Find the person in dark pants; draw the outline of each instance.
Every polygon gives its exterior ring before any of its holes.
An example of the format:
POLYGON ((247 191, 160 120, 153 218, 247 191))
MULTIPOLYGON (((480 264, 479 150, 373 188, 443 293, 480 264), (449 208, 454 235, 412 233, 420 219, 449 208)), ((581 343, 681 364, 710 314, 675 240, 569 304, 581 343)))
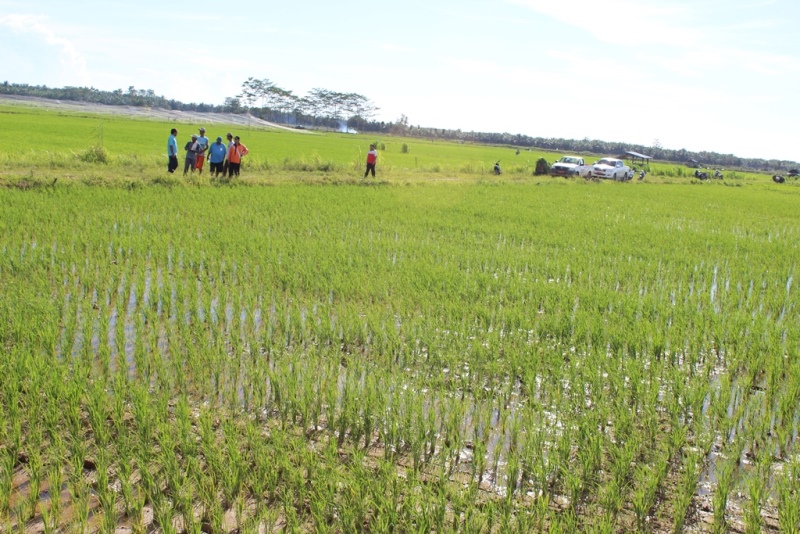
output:
POLYGON ((178 149, 177 138, 178 129, 172 128, 170 138, 169 136, 167 146, 169 159, 168 166, 168 172, 173 173, 178 167, 177 151, 178 149))
POLYGON ((186 154, 184 170, 183 174, 186 175, 189 170, 193 173, 195 170, 196 160, 196 156, 200 149, 197 140, 198 136, 195 134, 193 134, 190 141, 186 143, 185 148, 186 154))
POLYGON ((376 148, 374 144, 370 144, 370 149, 367 155, 366 165, 366 169, 364 177, 365 179, 371 171, 373 179, 375 176, 375 167, 377 159, 378 154, 376 148))
POLYGON ((209 148, 208 154, 210 166, 210 173, 215 177, 219 177, 221 173, 224 176, 223 163, 227 155, 228 149, 226 145, 222 141, 222 137, 217 137, 216 142, 211 144, 209 148))
POLYGON ((229 161, 228 174, 229 178, 234 176, 234 175, 238 177, 240 173, 241 158, 249 153, 246 146, 240 143, 240 139, 239 136, 234 136, 234 144, 228 149, 228 163, 229 161))
POLYGON ((227 142, 226 153, 222 169, 222 175, 224 176, 228 174, 229 161, 228 160, 228 152, 233 144, 233 134, 229 132, 226 134, 227 142))

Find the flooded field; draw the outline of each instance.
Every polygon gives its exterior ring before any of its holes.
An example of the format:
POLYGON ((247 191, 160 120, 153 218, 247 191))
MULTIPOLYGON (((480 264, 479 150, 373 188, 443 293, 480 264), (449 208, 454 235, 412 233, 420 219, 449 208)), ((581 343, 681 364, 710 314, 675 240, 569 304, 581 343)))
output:
POLYGON ((108 189, 84 187, 24 191, 0 190, 0 284, 4 295, 0 308, 0 532, 18 532, 558 532, 797 532, 800 527, 800 370, 797 271, 800 197, 786 190, 609 184, 557 186, 454 184, 405 187, 309 186, 108 189))

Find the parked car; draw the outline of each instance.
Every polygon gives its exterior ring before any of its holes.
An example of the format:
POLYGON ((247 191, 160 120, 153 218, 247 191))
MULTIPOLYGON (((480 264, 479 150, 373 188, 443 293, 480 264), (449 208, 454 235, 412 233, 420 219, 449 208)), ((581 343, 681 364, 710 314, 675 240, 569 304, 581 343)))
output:
POLYGON ((629 180, 633 177, 633 171, 622 160, 613 158, 603 158, 592 166, 591 177, 595 178, 612 179, 620 181, 629 180))
POLYGON ((584 159, 576 156, 563 156, 550 167, 550 174, 553 176, 559 176, 566 177, 575 176, 588 177, 593 167, 585 165, 584 159))

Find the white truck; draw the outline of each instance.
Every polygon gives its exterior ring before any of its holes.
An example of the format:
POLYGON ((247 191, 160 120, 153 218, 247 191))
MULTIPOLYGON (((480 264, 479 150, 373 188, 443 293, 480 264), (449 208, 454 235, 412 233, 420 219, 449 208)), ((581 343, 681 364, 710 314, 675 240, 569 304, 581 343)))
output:
POLYGON ((594 178, 609 179, 620 181, 624 181, 632 179, 633 175, 632 169, 628 166, 622 160, 614 158, 603 158, 592 166, 590 177, 594 178))
POLYGON ((583 158, 575 156, 563 156, 550 167, 550 175, 553 176, 569 177, 574 176, 580 176, 585 178, 589 177, 592 171, 592 166, 590 165, 586 166, 583 158))

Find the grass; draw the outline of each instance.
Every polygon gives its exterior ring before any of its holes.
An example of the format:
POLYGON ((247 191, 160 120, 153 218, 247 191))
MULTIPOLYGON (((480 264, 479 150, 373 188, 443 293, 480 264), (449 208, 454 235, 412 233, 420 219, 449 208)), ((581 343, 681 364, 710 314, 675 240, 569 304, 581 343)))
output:
MULTIPOLYGON (((171 185, 183 183, 182 179, 166 175, 166 143, 171 127, 179 128, 179 150, 200 125, 135 119, 121 115, 104 115, 16 105, 1 105, 0 112, 6 127, 0 132, 0 183, 47 184, 56 178, 64 182, 76 181, 95 185, 156 183, 171 185)), ((491 172, 494 162, 500 159, 504 171, 503 180, 531 179, 538 158, 556 161, 562 154, 524 149, 518 155, 515 147, 488 146, 388 136, 298 132, 272 129, 236 127, 214 124, 208 126, 208 136, 212 141, 230 131, 240 137, 251 153, 245 160, 244 183, 253 183, 292 180, 335 182, 357 180, 361 175, 369 143, 377 141, 380 151, 378 170, 380 180, 394 182, 464 179, 477 180, 493 179, 491 172)), ((691 182, 693 170, 676 164, 654 163, 646 181, 691 182)), ((735 185, 756 181, 767 182, 770 177, 753 173, 726 172, 726 184, 735 185)), ((191 183, 209 184, 207 174, 205 179, 193 176, 191 183)), ((600 156, 585 154, 586 161, 596 161, 600 156)))
MULTIPOLYGON (((387 168, 383 187, 362 187, 357 180, 290 179, 320 171, 253 170, 252 187, 213 187, 202 181, 150 182, 120 164, 111 133, 106 135, 110 164, 68 161, 54 186, 0 188, 0 347, 0 530, 107 531, 120 526, 139 532, 257 531, 390 532, 665 531, 699 530, 798 531, 798 430, 800 407, 797 190, 753 177, 738 187, 691 187, 689 183, 629 184, 480 176, 387 168), (101 181, 89 187, 83 169, 101 181)), ((453 168, 495 149, 433 143, 429 152, 453 168)), ((288 145, 296 139, 358 144, 357 137, 285 135, 288 145)), ((131 143, 150 143, 132 128, 131 143)))

